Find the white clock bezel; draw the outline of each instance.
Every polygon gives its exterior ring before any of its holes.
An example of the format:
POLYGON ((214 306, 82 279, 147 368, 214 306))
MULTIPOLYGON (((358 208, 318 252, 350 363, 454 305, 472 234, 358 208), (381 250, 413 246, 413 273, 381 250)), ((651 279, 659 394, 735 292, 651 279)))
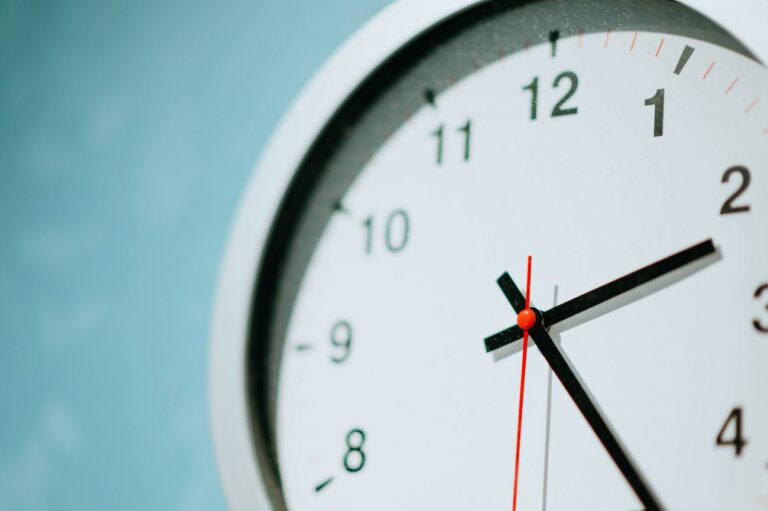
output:
MULTIPOLYGON (((282 199, 305 154, 338 107, 382 62, 418 35, 450 16, 483 1, 473 0, 410 0, 396 2, 376 16, 343 45, 309 83, 278 126, 250 177, 232 228, 219 276, 212 323, 209 373, 212 427, 218 465, 229 507, 236 511, 272 508, 255 454, 249 416, 249 401, 246 382, 246 354, 253 288, 271 228, 282 199)), ((679 0, 684 4, 713 20, 732 34, 762 62, 768 57, 768 35, 762 26, 768 18, 768 3, 763 0, 740 0, 726 3, 719 0, 679 0)))

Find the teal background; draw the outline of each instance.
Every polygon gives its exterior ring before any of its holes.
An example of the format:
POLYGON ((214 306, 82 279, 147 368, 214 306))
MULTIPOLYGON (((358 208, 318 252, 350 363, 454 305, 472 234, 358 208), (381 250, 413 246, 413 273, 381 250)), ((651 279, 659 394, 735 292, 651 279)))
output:
POLYGON ((239 195, 271 130, 304 83, 342 41, 385 4, 385 0, 257 1, 0 0, 0 410, 0 510, 222 510, 225 504, 216 469, 209 427, 207 387, 208 330, 218 266, 239 195))

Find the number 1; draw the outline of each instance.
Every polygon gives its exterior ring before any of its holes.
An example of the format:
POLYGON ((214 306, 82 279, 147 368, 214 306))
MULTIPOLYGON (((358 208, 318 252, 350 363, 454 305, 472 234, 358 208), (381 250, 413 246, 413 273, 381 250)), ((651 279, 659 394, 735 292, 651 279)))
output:
POLYGON ((664 113, 664 97, 665 89, 662 88, 657 90, 654 96, 645 100, 645 106, 654 106, 654 137, 659 137, 663 135, 664 113))
POLYGON ((533 81, 529 84, 523 87, 523 90, 531 90, 531 96, 530 119, 535 121, 537 117, 538 95, 538 77, 534 77, 533 81))
POLYGON ((436 154, 436 164, 441 166, 443 157, 443 138, 444 128, 442 124, 435 131, 430 134, 435 137, 436 137, 437 141, 436 154))

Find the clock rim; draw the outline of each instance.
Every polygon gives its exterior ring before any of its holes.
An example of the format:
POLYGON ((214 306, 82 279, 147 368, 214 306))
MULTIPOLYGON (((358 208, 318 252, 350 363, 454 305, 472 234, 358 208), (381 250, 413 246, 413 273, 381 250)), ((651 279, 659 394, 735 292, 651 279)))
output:
MULTIPOLYGON (((308 83, 277 126, 249 177, 232 225, 220 269, 212 316, 209 351, 209 403, 214 447, 219 473, 230 508, 236 511, 251 509, 271 509, 272 505, 261 469, 254 455, 247 376, 247 354, 253 293, 271 230, 282 200, 305 155, 332 117, 336 110, 379 65, 413 39, 446 19, 487 0, 398 0, 377 14, 342 45, 308 83)), ((726 4, 720 0, 677 0, 682 4, 709 18, 730 33, 764 63, 768 57, 768 32, 761 29, 761 21, 768 20, 768 3, 763 0, 740 0, 726 4)))

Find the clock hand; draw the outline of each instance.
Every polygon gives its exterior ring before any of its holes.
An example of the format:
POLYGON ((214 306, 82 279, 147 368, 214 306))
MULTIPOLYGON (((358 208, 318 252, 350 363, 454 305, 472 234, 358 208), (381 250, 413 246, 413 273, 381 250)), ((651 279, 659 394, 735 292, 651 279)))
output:
MULTIPOLYGON (((544 328, 548 329, 559 324, 561 330, 575 326, 640 298, 685 277, 700 268, 691 264, 697 262, 705 262, 705 258, 717 254, 712 238, 695 245, 574 298, 543 312, 542 321, 544 328), (688 272, 674 280, 659 279, 687 266, 688 272), (629 293, 650 282, 656 285, 643 288, 643 293, 629 293), (623 298, 622 302, 608 304, 609 300, 623 298), (606 309, 597 310, 599 305, 614 305, 606 309)), ((515 325, 486 338, 485 343, 486 351, 490 352, 519 340, 522 336, 522 329, 515 325)))
POLYGON ((532 339, 588 423, 647 511, 654 511, 663 509, 661 505, 622 446, 618 439, 568 360, 542 325, 542 313, 535 309, 521 309, 515 305, 520 303, 521 293, 508 273, 504 273, 497 281, 505 296, 518 314, 532 310, 535 314, 535 322, 523 331, 527 334, 529 330, 532 339))
MULTIPOLYGON (((526 281, 526 294, 524 299, 521 304, 517 299, 519 297, 515 295, 515 303, 523 308, 518 317, 518 324, 524 327, 523 334, 522 362, 518 412, 516 442, 515 466, 513 494, 513 503, 512 510, 516 511, 519 475, 519 468, 521 441, 524 396, 527 358, 528 338, 529 335, 528 330, 535 319, 535 317, 530 308, 530 292, 532 257, 528 256, 527 274, 526 281)), ((523 298, 521 294, 519 298, 523 298)))
MULTIPOLYGON (((544 434, 545 439, 544 446, 543 463, 544 467, 542 485, 542 511, 547 511, 547 506, 548 490, 549 468, 551 428, 552 402, 552 379, 553 373, 550 367, 547 372, 547 388, 546 411, 545 433, 544 434)), ((553 306, 558 304, 559 285, 554 286, 553 306)))

